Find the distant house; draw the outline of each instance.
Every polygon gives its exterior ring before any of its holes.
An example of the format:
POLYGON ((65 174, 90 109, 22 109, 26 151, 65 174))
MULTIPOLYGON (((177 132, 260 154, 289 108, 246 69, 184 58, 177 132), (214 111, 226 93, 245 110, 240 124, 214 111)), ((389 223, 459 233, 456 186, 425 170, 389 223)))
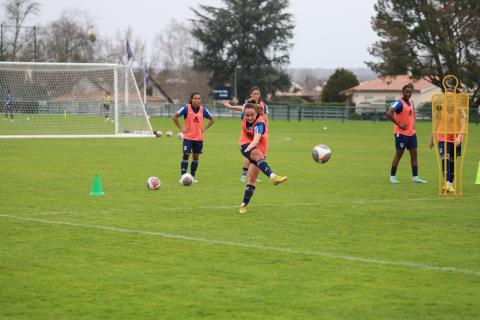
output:
POLYGON ((357 113, 362 113, 362 107, 365 107, 378 105, 385 106, 385 103, 402 97, 401 91, 403 86, 409 83, 414 84, 414 90, 411 99, 417 107, 422 104, 431 102, 432 96, 437 93, 441 93, 441 89, 424 79, 416 80, 407 75, 399 75, 395 77, 383 77, 363 82, 356 86, 343 91, 341 94, 347 95, 347 104, 354 104, 357 108, 357 113))
POLYGON ((294 97, 298 97, 303 99, 303 100, 312 102, 320 99, 323 87, 319 84, 315 83, 308 88, 299 84, 300 83, 292 82, 290 87, 288 91, 282 91, 278 90, 275 92, 275 96, 280 99, 286 99, 294 97))

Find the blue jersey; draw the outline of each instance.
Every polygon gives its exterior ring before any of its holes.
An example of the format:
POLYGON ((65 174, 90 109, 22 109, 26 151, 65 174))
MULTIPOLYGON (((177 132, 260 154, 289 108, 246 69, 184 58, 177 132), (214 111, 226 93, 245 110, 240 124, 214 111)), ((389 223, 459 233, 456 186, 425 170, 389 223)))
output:
MULTIPOLYGON (((395 103, 394 102, 392 106, 394 109, 395 113, 400 114, 403 110, 403 105, 399 98, 395 103)), ((410 100, 408 100, 404 102, 408 103, 406 104, 410 106, 411 104, 410 100)))
MULTIPOLYGON (((177 113, 178 116, 183 116, 185 120, 188 114, 188 105, 185 105, 178 110, 177 113)), ((207 119, 211 119, 212 117, 212 116, 208 109, 204 107, 203 108, 203 117, 207 119)), ((192 109, 196 114, 199 110, 199 108, 196 109, 192 107, 192 109)))

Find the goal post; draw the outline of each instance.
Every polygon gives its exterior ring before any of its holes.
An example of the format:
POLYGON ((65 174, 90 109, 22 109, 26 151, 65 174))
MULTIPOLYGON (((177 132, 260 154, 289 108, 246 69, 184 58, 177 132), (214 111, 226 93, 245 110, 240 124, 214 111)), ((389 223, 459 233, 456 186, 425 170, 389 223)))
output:
POLYGON ((155 137, 132 70, 130 66, 111 64, 0 62, 0 138, 78 138, 115 137, 155 137))

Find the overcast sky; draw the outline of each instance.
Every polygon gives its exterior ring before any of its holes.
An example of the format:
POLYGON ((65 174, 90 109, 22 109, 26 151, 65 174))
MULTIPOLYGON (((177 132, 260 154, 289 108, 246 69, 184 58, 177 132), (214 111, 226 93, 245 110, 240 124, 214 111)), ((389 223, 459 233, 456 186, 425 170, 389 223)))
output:
MULTIPOLYGON (((377 0, 290 0, 290 7, 288 11, 293 14, 296 27, 294 31, 293 46, 290 56, 291 67, 324 68, 353 67, 365 67, 364 62, 372 59, 369 55, 367 49, 377 38, 370 25, 371 18, 374 14, 373 6, 377 0)), ((222 0, 175 0, 171 1, 159 0, 138 0, 134 1, 102 0, 38 0, 42 5, 41 14, 31 22, 42 24, 58 18, 63 10, 70 9, 80 9, 95 17, 99 33, 103 36, 114 35, 117 30, 123 30, 130 25, 133 29, 135 35, 140 36, 150 45, 156 33, 161 32, 172 18, 180 21, 195 18, 189 7, 198 8, 199 3, 218 6, 222 4, 222 0)))

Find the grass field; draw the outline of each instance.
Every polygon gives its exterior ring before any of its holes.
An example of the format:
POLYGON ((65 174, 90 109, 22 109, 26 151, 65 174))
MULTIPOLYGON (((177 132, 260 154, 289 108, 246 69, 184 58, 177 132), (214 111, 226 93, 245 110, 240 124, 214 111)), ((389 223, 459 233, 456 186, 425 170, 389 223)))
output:
MULTIPOLYGON (((391 122, 271 122, 269 162, 275 173, 289 175, 288 183, 273 187, 263 176, 245 216, 237 214, 244 188, 239 180, 242 159, 237 146, 239 121, 220 119, 208 132, 197 175, 200 183, 188 188, 177 184, 181 155, 181 142, 175 138, 143 139, 0 140, 0 319, 361 319, 480 319, 480 185, 474 185, 480 153, 480 128, 472 126, 464 168, 464 199, 438 199, 437 192, 435 155, 427 146, 430 123, 418 123, 420 176, 430 182, 425 185, 412 185, 408 153, 401 161, 398 172, 401 185, 391 185, 388 180, 394 149, 391 122), (311 161, 311 148, 323 142, 333 149, 332 159, 324 166, 311 161), (89 197, 94 174, 99 174, 106 196, 89 197), (146 177, 156 175, 162 180, 160 191, 148 191, 145 186, 146 177)), ((170 119, 153 119, 154 130, 174 129, 170 119)))

